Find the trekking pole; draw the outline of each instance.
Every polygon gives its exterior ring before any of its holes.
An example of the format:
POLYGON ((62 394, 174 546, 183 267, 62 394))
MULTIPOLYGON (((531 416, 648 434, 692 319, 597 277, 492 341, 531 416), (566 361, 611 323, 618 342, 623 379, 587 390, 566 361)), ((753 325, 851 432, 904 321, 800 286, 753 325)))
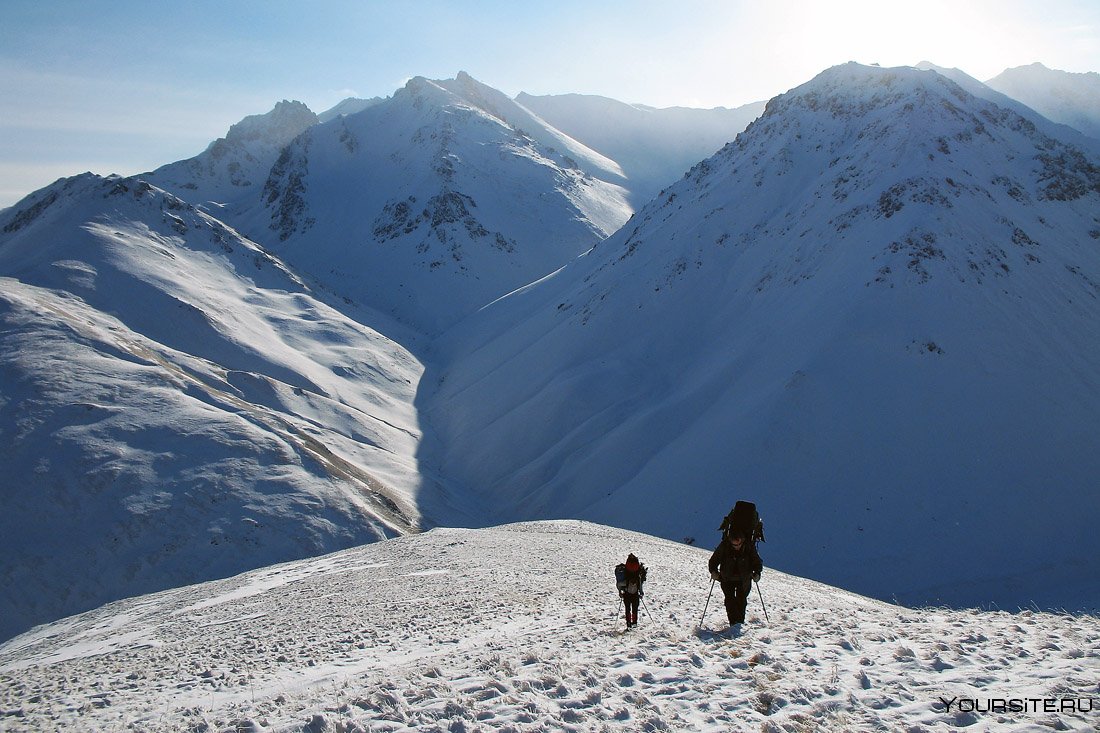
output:
POLYGON ((770 618, 768 615, 766 607, 764 603, 760 589, 759 582, 755 583, 760 601, 767 621, 770 625, 770 618))
POLYGON ((652 621, 651 615, 648 613, 648 609, 644 601, 644 594, 640 598, 641 606, 645 613, 647 618, 652 621))
POLYGON ((715 582, 712 578, 712 583, 708 595, 707 600, 702 613, 699 624, 699 627, 701 627, 709 603, 715 582))
POLYGON ((623 605, 623 599, 621 595, 620 597, 620 604, 619 604, 616 612, 614 618, 617 620, 619 617, 619 609, 621 609, 623 605))

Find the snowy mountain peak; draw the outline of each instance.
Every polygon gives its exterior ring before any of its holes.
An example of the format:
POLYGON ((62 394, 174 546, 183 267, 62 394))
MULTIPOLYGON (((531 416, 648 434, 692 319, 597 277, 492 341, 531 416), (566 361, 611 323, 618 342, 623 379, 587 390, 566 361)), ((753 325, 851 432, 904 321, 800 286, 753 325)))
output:
POLYGON ((986 82, 988 86, 1020 101, 1052 120, 1072 127, 1095 140, 1100 140, 1100 72, 1075 73, 1049 69, 1040 62, 1010 69, 986 82))
POLYGON ((194 204, 240 204, 257 195, 272 166, 285 146, 303 132, 318 123, 318 117, 302 103, 282 100, 268 113, 249 116, 232 126, 225 137, 213 141, 204 152, 192 158, 163 166, 145 176, 150 182, 177 192, 194 204))
POLYGON ((794 105, 801 105, 815 111, 822 103, 831 105, 830 111, 837 116, 867 112, 875 108, 887 107, 898 103, 911 104, 921 101, 930 94, 936 97, 959 96, 956 86, 940 74, 908 67, 885 68, 849 62, 825 70, 811 80, 770 101, 765 114, 781 114, 794 105))
POLYGON ((268 219, 266 226, 284 244, 280 251, 306 271, 319 273, 342 294, 403 318, 416 327, 433 332, 511 290, 551 272, 616 229, 631 214, 622 189, 612 182, 614 164, 546 125, 499 92, 461 73, 456 79, 435 81, 416 76, 390 99, 355 114, 311 129, 281 151, 264 185, 262 204, 268 219))
POLYGON ((305 130, 318 122, 318 117, 304 104, 298 101, 281 100, 269 113, 249 116, 231 126, 225 138, 226 142, 232 145, 242 145, 256 141, 275 147, 281 147, 305 130))
POLYGON ((384 101, 382 97, 376 97, 368 99, 350 97, 343 100, 330 109, 323 112, 318 115, 318 121, 323 123, 344 116, 355 114, 361 111, 384 101))
POLYGON ((424 77, 414 77, 396 94, 395 99, 410 95, 415 105, 419 106, 428 104, 443 108, 452 107, 462 107, 480 112, 506 125, 510 125, 505 109, 514 105, 505 95, 479 82, 465 72, 460 72, 454 79, 438 80, 430 80, 424 77))
POLYGON ((1100 509, 1094 487, 1100 459, 1089 443, 1100 409, 1100 321, 1094 315, 1100 296, 1100 164, 1086 152, 1044 132, 1019 114, 978 98, 936 72, 845 64, 769 102, 766 113, 732 142, 640 210, 621 230, 550 278, 493 304, 447 334, 441 346, 450 363, 428 413, 440 434, 438 464, 500 508, 500 520, 562 515, 602 521, 630 515, 634 527, 669 538, 702 536, 714 521, 710 513, 751 491, 788 534, 773 550, 786 568, 877 596, 915 602, 983 603, 1007 597, 1005 587, 981 581, 991 566, 1020 569, 1010 583, 1035 597, 1095 604, 1094 586, 1067 569, 1100 551, 1089 525, 1100 509), (1059 503, 1088 508, 1073 519, 1041 521, 1058 542, 1024 548, 1001 528, 1035 523, 1034 496, 1049 496, 1055 484, 1059 503), (995 516, 976 511, 957 523, 940 521, 942 506, 985 506, 996 503, 995 516), (801 508, 811 504, 828 515, 811 517, 801 508))
MULTIPOLYGON (((892 171, 881 171, 886 178, 911 179, 921 170, 940 170, 937 196, 945 200, 957 178, 949 175, 956 153, 975 151, 991 166, 1011 165, 1017 154, 1037 162, 1034 170, 1020 170, 1018 182, 1040 198, 1075 199, 1100 189, 1100 171, 1085 151, 1051 136, 1018 113, 979 98, 939 73, 908 68, 884 69, 851 63, 827 70, 813 80, 769 102, 766 112, 735 145, 742 152, 752 144, 773 149, 778 139, 789 145, 783 156, 798 148, 813 156, 844 151, 848 160, 857 155, 862 162, 889 163, 892 171), (807 140, 814 140, 812 152, 807 140)), ((837 192, 850 188, 847 181, 837 181, 837 192)), ((967 179, 974 177, 964 169, 956 172, 967 179)), ((835 167, 840 159, 828 158, 828 167, 835 167)))

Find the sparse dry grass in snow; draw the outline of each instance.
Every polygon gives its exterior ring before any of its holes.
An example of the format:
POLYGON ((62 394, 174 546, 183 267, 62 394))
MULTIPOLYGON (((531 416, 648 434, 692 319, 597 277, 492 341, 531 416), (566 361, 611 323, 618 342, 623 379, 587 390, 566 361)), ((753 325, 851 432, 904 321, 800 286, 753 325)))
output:
POLYGON ((118 603, 26 633, 0 647, 0 725, 4 730, 385 731, 733 730, 788 731, 843 730, 1090 730, 1100 724, 1100 621, 1090 616, 900 608, 766 569, 761 587, 771 620, 765 620, 755 593, 743 637, 729 637, 717 587, 702 628, 698 625, 709 585, 705 565, 709 551, 603 526, 578 522, 542 522, 479 530, 442 529, 118 603), (640 627, 627 633, 618 612, 611 568, 632 550, 651 570, 640 627), (1005 712, 982 712, 997 700, 1006 700, 1005 712), (1046 699, 1074 711, 1046 712, 1046 699), (1024 711, 1009 710, 1012 701, 1023 701, 1024 711))

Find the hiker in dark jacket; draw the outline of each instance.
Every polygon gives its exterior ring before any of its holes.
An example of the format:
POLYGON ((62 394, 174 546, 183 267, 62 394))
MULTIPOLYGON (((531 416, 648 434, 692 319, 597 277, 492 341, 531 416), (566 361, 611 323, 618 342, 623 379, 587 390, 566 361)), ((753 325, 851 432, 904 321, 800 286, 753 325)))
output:
POLYGON ((748 596, 753 580, 759 580, 762 569, 762 561, 753 543, 748 541, 741 533, 731 533, 721 541, 709 560, 709 568, 712 579, 720 582, 725 598, 725 606, 729 623, 733 626, 744 622, 748 596))
POLYGON ((626 608, 627 629, 637 625, 637 615, 641 596, 643 595, 643 584, 646 578, 646 569, 632 552, 626 560, 624 574, 625 586, 619 591, 626 608))

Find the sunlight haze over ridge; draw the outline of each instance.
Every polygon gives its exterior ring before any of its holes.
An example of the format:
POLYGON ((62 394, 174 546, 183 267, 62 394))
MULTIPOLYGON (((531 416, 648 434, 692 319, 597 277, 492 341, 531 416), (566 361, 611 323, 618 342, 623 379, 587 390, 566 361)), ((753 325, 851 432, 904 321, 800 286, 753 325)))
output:
POLYGON ((453 78, 460 70, 508 94, 591 94, 649 106, 734 107, 770 98, 804 82, 831 66, 849 61, 894 66, 928 62, 964 71, 982 82, 1011 67, 1040 62, 1050 68, 1073 72, 1100 71, 1100 3, 1060 0, 1038 4, 1016 0, 911 3, 846 0, 831 3, 714 1, 585 3, 574 0, 528 4, 416 0, 400 3, 324 0, 312 3, 259 1, 163 3, 8 0, 0 30, 0 208, 59 178, 83 172, 133 174, 196 155, 245 116, 267 112, 281 99, 300 100, 320 114, 347 97, 387 97, 412 77, 453 78))

